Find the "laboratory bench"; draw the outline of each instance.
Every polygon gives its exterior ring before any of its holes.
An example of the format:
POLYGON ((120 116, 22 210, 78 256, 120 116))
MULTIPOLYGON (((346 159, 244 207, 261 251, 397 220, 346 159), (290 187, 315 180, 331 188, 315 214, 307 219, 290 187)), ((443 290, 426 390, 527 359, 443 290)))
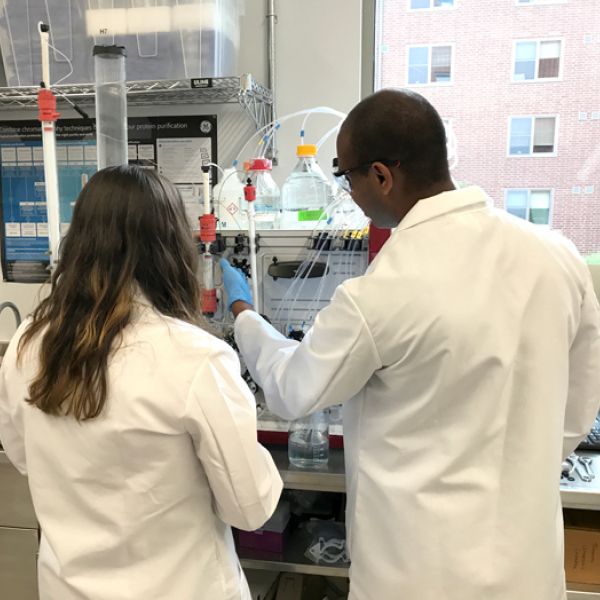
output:
POLYGON ((592 461, 592 468, 595 475, 594 479, 590 482, 584 482, 578 477, 574 477, 575 481, 569 481, 563 478, 560 485, 561 493, 561 497, 563 508, 567 508, 600 511, 600 452, 582 451, 575 452, 579 456, 589 457, 592 461))
MULTIPOLYGON (((328 465, 317 470, 308 470, 297 468, 289 464, 286 446, 269 446, 269 450, 281 475, 285 488, 289 489, 345 493, 345 476, 343 450, 331 448, 328 465)), ((276 560, 257 557, 249 558, 242 556, 240 560, 243 568, 344 577, 348 576, 347 566, 317 565, 303 556, 307 541, 292 534, 282 557, 276 560)), ((576 476, 575 481, 562 480, 560 487, 563 508, 570 509, 600 510, 600 453, 590 452, 578 452, 577 454, 589 456, 593 459, 593 469, 596 476, 591 482, 585 482, 576 476)), ((590 586, 568 583, 568 600, 600 600, 600 586, 590 586)))
MULTIPOLYGON (((283 446, 270 446, 268 448, 281 475, 285 488, 292 489, 345 493, 345 475, 343 450, 337 449, 331 449, 328 465, 317 470, 308 470, 295 467, 288 462, 287 448, 283 446)), ((589 483, 577 479, 573 482, 562 480, 560 485, 563 508, 570 508, 594 510, 600 511, 600 452, 577 451, 577 455, 588 456, 593 459, 593 467, 596 477, 589 483)))

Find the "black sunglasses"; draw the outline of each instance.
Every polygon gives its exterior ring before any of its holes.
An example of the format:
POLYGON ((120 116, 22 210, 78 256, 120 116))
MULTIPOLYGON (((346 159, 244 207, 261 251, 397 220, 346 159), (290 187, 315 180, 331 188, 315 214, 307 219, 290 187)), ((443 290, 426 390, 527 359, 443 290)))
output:
MULTIPOLYGON (((339 170, 332 173, 333 176, 343 190, 349 193, 352 191, 351 179, 347 176, 354 171, 363 170, 371 167, 375 162, 379 162, 387 166, 398 166, 400 161, 397 159, 375 159, 370 161, 345 170, 339 170)), ((334 168, 338 166, 337 157, 333 161, 334 168)))

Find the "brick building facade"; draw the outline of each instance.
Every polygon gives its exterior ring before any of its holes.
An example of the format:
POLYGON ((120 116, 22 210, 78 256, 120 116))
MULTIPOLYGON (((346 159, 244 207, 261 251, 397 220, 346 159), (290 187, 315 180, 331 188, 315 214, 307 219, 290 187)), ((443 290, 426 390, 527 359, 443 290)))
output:
POLYGON ((584 255, 600 252, 600 13, 589 0, 379 0, 377 25, 376 87, 407 87, 427 97, 451 126, 457 141, 457 163, 452 175, 460 182, 471 182, 484 187, 496 204, 535 222, 547 223, 573 240, 584 255))

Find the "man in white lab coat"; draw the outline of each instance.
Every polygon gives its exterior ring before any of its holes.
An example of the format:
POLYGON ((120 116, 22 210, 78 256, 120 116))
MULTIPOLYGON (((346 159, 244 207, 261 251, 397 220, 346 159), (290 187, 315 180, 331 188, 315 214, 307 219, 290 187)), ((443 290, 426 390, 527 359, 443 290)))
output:
POLYGON ((347 492, 347 523, 351 561, 351 600, 563 600, 565 596, 562 520, 559 483, 561 461, 589 430, 600 403, 600 351, 599 310, 588 270, 570 241, 494 208, 486 194, 475 186, 456 190, 447 168, 445 132, 440 116, 423 97, 407 91, 383 90, 362 101, 349 113, 338 136, 339 178, 375 225, 396 228, 364 276, 344 281, 301 343, 285 338, 253 311, 243 277, 225 264, 225 282, 234 315, 236 340, 252 375, 263 388, 270 409, 288 420, 343 402, 347 492))

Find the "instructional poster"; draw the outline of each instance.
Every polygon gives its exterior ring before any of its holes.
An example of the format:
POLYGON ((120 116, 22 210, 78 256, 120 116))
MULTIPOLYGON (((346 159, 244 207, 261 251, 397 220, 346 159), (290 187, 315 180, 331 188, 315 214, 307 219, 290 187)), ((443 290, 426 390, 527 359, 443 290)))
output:
MULTIPOLYGON (((48 280, 48 237, 41 128, 37 120, 25 121, 7 121, 0 123, 0 182, 2 226, 2 266, 5 281, 40 282, 48 280)), ((202 212, 202 178, 201 167, 217 160, 216 115, 203 116, 157 117, 129 117, 128 122, 128 156, 130 164, 156 169, 171 180, 178 188, 186 205, 187 213, 193 228, 198 229, 198 218, 202 212)), ((95 125, 93 120, 75 119, 58 120, 56 133, 61 235, 65 235, 71 220, 75 202, 82 188, 97 169, 95 125)), ((214 166, 211 170, 211 181, 216 181, 214 166)))

